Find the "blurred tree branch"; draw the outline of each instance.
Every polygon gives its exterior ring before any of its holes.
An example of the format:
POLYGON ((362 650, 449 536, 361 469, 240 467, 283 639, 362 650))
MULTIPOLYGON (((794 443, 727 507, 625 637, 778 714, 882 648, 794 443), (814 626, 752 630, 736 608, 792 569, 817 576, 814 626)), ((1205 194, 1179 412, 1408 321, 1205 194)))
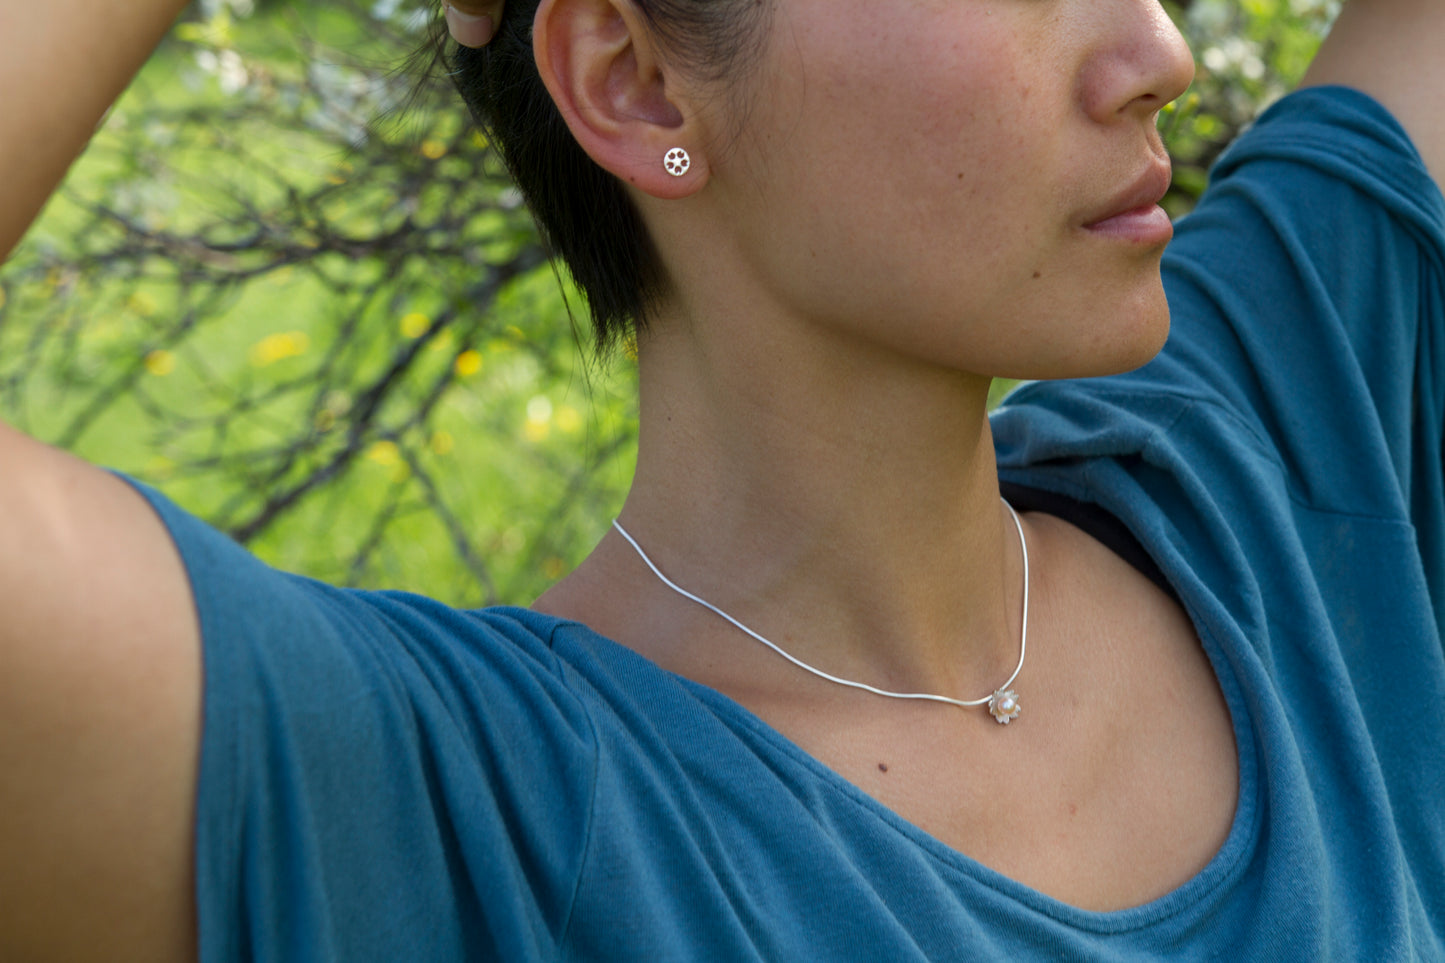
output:
POLYGON ((255 15, 242 3, 199 5, 122 103, 37 230, 0 277, 0 410, 19 427, 164 487, 218 526, 280 563, 347 584, 406 586, 465 604, 526 600, 587 549, 619 502, 634 436, 626 390, 615 396, 572 344, 570 322, 529 217, 449 87, 396 72, 395 65, 423 42, 417 7, 343 3, 255 15))

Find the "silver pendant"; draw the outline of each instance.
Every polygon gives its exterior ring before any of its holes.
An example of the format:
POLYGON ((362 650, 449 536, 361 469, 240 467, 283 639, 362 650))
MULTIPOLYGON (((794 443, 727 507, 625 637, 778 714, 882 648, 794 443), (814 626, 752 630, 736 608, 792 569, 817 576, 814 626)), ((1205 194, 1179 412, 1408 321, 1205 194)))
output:
POLYGON ((998 723, 1005 725, 1018 716, 1021 710, 1017 693, 1013 689, 1001 690, 996 691, 987 703, 989 711, 998 723))

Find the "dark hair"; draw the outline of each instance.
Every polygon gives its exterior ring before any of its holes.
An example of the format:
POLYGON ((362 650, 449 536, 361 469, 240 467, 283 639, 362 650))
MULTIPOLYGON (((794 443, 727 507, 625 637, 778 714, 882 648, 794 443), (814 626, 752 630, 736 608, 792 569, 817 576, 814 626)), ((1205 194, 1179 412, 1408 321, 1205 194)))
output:
MULTIPOLYGON (((621 337, 646 327, 649 306, 662 289, 662 266, 639 214, 619 181, 591 160, 573 137, 540 79, 532 49, 532 26, 538 0, 508 0, 494 39, 479 50, 452 45, 446 58, 457 89, 501 156, 530 208, 553 255, 562 258, 587 301, 598 351, 603 353, 621 337)), ((760 49, 770 0, 631 0, 671 62, 701 81, 723 81, 746 69, 752 56, 760 49)))

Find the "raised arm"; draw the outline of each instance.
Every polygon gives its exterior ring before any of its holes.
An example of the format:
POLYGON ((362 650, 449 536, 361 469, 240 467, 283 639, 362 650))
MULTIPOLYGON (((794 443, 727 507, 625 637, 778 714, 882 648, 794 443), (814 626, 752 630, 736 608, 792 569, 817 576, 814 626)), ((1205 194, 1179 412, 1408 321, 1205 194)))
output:
MULTIPOLYGON (((200 703, 199 645, 187 580, 165 532, 142 498, 124 482, 0 425, 0 960, 194 960, 191 835, 200 703)), ((176 0, 0 0, 0 257, 11 252, 103 115, 184 4, 176 0)))
POLYGON ((1445 183, 1445 0, 1349 0, 1306 76, 1305 85, 1340 84, 1355 87, 1379 100, 1400 120, 1415 143, 1436 181, 1445 183))
POLYGON ((184 7, 184 0, 46 0, 42 3, 0 0, 0 186, 0 262, 7 258, 108 109, 184 7))

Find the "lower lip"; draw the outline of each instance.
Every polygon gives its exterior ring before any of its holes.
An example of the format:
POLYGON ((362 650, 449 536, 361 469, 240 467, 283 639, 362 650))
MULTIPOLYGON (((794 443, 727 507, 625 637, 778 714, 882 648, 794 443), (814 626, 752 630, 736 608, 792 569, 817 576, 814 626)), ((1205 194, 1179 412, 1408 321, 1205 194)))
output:
POLYGON ((1097 235, 1141 245, 1151 245, 1166 244, 1173 237, 1173 225, 1167 213, 1157 205, 1147 205, 1086 226, 1086 230, 1097 235))

